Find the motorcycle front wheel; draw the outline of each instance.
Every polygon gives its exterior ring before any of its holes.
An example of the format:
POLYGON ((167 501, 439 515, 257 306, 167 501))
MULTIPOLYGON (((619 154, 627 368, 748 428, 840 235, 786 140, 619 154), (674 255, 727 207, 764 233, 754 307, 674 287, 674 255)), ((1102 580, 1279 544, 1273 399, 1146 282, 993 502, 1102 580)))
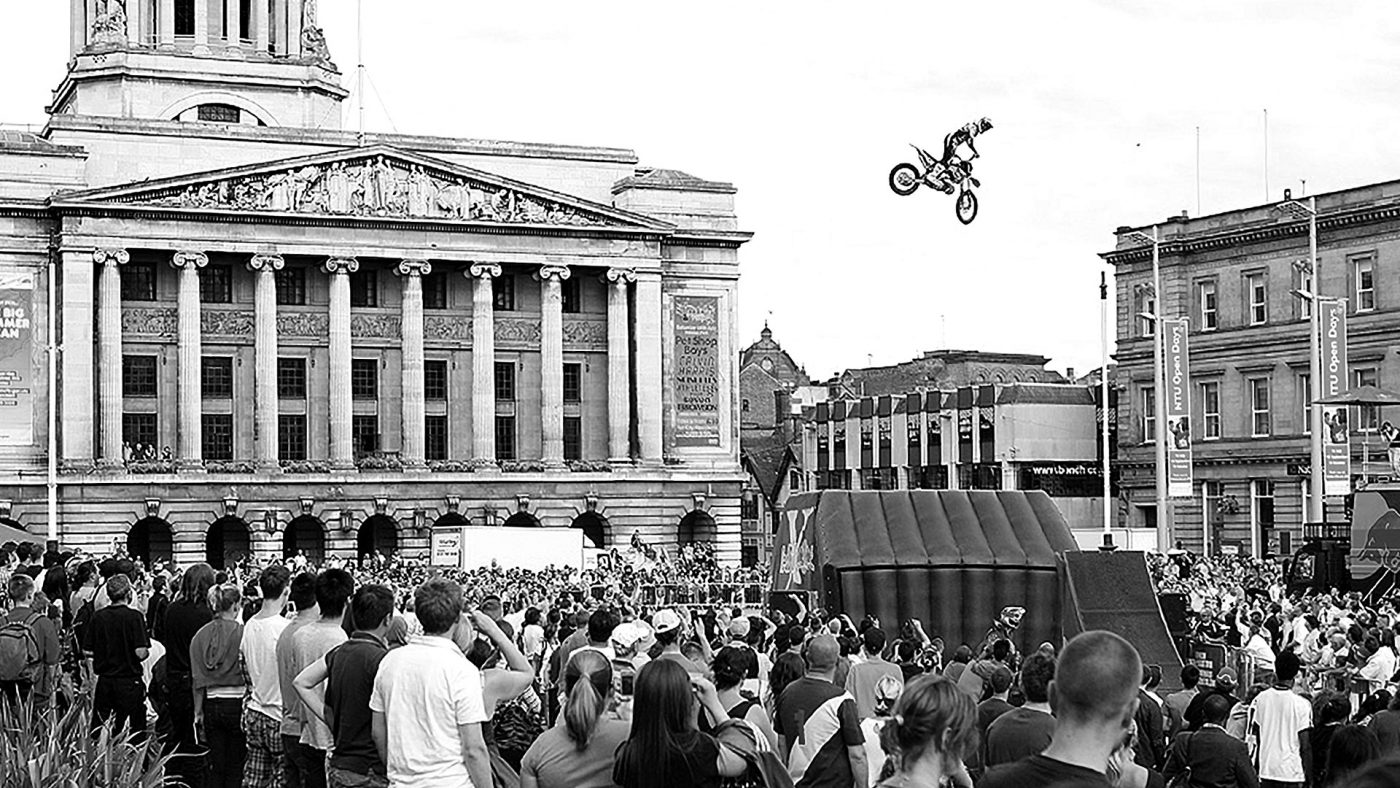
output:
POLYGON ((974 192, 970 190, 965 190, 958 196, 955 208, 957 217, 962 224, 968 225, 976 218, 978 210, 978 200, 974 192))
POLYGON ((920 180, 917 168, 907 163, 902 163, 895 166, 889 174, 889 184, 892 191, 901 196, 907 196, 913 194, 919 186, 920 180))

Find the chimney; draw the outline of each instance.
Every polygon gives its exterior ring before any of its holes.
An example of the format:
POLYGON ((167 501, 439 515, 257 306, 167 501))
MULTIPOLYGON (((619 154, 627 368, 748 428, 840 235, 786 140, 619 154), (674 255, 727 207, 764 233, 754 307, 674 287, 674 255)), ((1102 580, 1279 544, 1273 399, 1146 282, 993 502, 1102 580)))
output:
POLYGON ((779 389, 774 392, 775 406, 775 427, 783 427, 791 418, 791 393, 785 389, 779 389))
POLYGON ((1067 379, 1071 382, 1073 382, 1077 379, 1076 376, 1074 367, 1067 367, 1066 374, 1067 379))

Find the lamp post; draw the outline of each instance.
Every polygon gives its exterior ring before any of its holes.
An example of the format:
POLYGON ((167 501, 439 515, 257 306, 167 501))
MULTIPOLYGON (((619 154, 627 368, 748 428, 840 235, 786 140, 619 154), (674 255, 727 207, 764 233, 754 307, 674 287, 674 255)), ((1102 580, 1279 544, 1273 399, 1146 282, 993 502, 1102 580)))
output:
POLYGON ((1308 522, 1323 524, 1325 517, 1323 451, 1323 428, 1322 409, 1318 402, 1322 397, 1322 374, 1320 359, 1321 337, 1319 307, 1323 301, 1322 292, 1321 262, 1317 253, 1317 215, 1315 197, 1309 197, 1307 204, 1291 199, 1291 190, 1285 190, 1285 200, 1275 208, 1293 218, 1307 218, 1309 223, 1309 258, 1302 268, 1310 273, 1312 278, 1311 292, 1302 297, 1310 301, 1310 403, 1309 407, 1310 429, 1310 497, 1306 517, 1308 522))
POLYGON ((1102 526, 1103 530, 1101 550, 1108 551, 1115 549, 1111 526, 1111 486, 1109 408, 1109 362, 1110 356, 1108 340, 1109 306, 1106 273, 1101 271, 1100 296, 1101 304, 1100 327, 1101 339, 1100 402, 1101 422, 1101 465, 1103 497, 1102 526))
POLYGON ((1159 552, 1165 553, 1172 548, 1172 527, 1167 490, 1166 439, 1164 384, 1164 348, 1160 317, 1163 312, 1163 295, 1160 270, 1160 233, 1158 225, 1153 225, 1151 236, 1138 230, 1123 234, 1125 238, 1151 243, 1152 257, 1153 290, 1156 306, 1150 316, 1153 325, 1154 365, 1154 394, 1155 496, 1157 527, 1157 547, 1159 552))

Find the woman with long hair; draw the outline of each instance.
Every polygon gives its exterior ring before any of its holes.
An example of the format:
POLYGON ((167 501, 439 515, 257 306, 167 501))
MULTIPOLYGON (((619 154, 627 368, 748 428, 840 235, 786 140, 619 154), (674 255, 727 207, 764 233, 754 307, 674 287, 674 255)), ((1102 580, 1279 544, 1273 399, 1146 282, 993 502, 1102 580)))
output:
POLYGON ((245 688, 240 659, 240 646, 243 629, 241 619, 243 594, 235 584, 213 587, 208 593, 210 606, 216 616, 195 634, 190 647, 192 674, 194 728, 197 740, 207 744, 209 752, 206 788, 237 788, 241 786, 246 755, 245 739, 241 729, 242 703, 245 688))
POLYGON ((882 788, 939 788, 948 777, 960 776, 959 782, 968 782, 962 760, 977 744, 977 710, 972 698, 947 677, 927 675, 913 680, 903 691, 881 733, 882 746, 895 764, 895 773, 881 783, 882 788))
POLYGON ((702 677, 691 677, 681 665, 672 660, 656 660, 645 665, 636 676, 631 736, 618 750, 613 772, 613 781, 622 788, 717 788, 723 778, 742 776, 748 768, 744 758, 697 728, 697 712, 709 714, 714 722, 728 717, 714 684, 702 677))
POLYGON ((613 669, 606 655, 594 650, 581 650, 574 653, 564 670, 563 683, 565 694, 562 723, 544 732, 531 746, 523 758, 520 775, 522 788, 610 788, 613 784, 612 773, 614 756, 618 747, 628 738, 629 728, 627 723, 606 713, 613 696, 613 669))
MULTIPOLYGON (((713 678, 721 706, 727 710, 726 718, 745 720, 767 739, 771 750, 778 750, 778 742, 768 714, 758 701, 743 697, 740 692, 752 655, 742 648, 733 646, 725 646, 715 657, 712 667, 713 678)), ((700 715, 698 721, 700 730, 711 733, 716 726, 707 715, 700 715)))
POLYGON ((179 594, 166 610, 163 645, 166 649, 166 662, 169 709, 172 731, 166 748, 179 756, 171 761, 170 771, 188 785, 201 785, 203 765, 202 750, 195 734, 190 646, 195 634, 215 617, 208 600, 209 590, 215 586, 215 573, 207 563, 197 563, 185 570, 179 584, 179 594))
POLYGON ((1326 782, 1317 785, 1340 786, 1355 772, 1370 763, 1380 759, 1381 753, 1378 737, 1368 728, 1355 724, 1340 726, 1331 737, 1326 755, 1326 782))

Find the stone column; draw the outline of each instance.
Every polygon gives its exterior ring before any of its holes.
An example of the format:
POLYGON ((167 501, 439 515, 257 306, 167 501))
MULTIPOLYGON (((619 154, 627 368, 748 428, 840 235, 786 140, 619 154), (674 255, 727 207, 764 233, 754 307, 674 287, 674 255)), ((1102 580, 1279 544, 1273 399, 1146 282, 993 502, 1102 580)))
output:
POLYGON ((258 470, 265 472, 279 472, 279 398, 277 384, 278 337, 277 332, 276 273, 284 268, 284 260, 280 255, 259 254, 252 257, 247 266, 256 276, 255 293, 255 462, 258 470))
POLYGON ((253 40, 256 54, 265 56, 269 53, 270 41, 270 26, 271 22, 269 2, 265 0, 259 0, 252 4, 252 16, 250 22, 250 35, 253 40))
POLYGON ((87 14, 87 0, 70 0, 70 57, 76 56, 85 48, 89 26, 87 14))
POLYGON ((175 4, 174 0, 158 0, 159 6, 156 23, 158 44, 162 47, 173 47, 175 43, 175 4))
POLYGON ((502 273, 501 265, 490 263, 473 263, 466 273, 473 283, 473 329, 472 434, 473 440, 472 463, 479 469, 496 468, 495 448, 494 307, 493 279, 502 273))
POLYGON ((330 465, 332 469, 344 471, 355 469, 352 430, 353 403, 351 390, 352 382, 351 317, 349 275, 357 271, 360 263, 354 258, 329 258, 322 268, 330 276, 329 299, 329 388, 330 465))
POLYGON ((638 433, 642 463, 655 465, 663 463, 662 400, 662 299, 661 276, 659 272, 637 273, 635 306, 636 310, 635 322, 638 433))
POLYGON ((289 57, 300 57, 302 53, 301 44, 301 35, 303 28, 303 0, 287 0, 288 7, 287 14, 287 28, 286 51, 289 57))
POLYGON ((129 252, 119 249, 98 249, 93 254, 93 260, 101 266, 98 290, 98 357, 100 443, 98 467, 105 470, 116 470, 124 465, 123 447, 124 440, 122 423, 123 405, 122 369, 123 365, 121 293, 119 266, 129 262, 129 252))
POLYGON ((93 337, 94 315, 94 252, 63 251, 62 255, 61 292, 58 306, 61 330, 60 405, 61 462, 65 469, 81 471, 93 468, 94 403, 94 350, 93 337))
POLYGON ((405 259, 400 262, 396 270, 403 282, 401 326, 402 376, 402 436, 401 459, 405 470, 426 470, 425 451, 424 333, 422 276, 431 273, 432 267, 428 260, 405 259))
POLYGON ((608 387, 609 461, 616 465, 631 463, 630 431, 631 411, 630 349, 628 292, 629 284, 636 281, 635 270, 624 268, 611 268, 604 274, 608 285, 608 387))
POLYGON ((146 12, 145 3, 126 3, 127 25, 127 38, 130 45, 137 46, 145 46, 150 43, 144 38, 143 30, 146 12))
POLYGON ((194 0, 194 46, 193 53, 198 54, 209 54, 210 25, 209 12, 209 3, 205 0, 194 0))
POLYGON ((541 407, 542 439, 542 459, 547 469, 565 469, 563 450, 563 344, 562 317, 562 282, 571 276, 570 268, 563 265, 543 265, 537 275, 541 285, 542 318, 541 323, 542 402, 541 407))
MULTIPOLYGON (((241 3, 236 0, 231 0, 227 3, 224 23, 227 31, 224 37, 226 45, 230 48, 240 47, 241 39, 240 35, 241 21, 241 3)), ((250 3, 250 12, 259 3, 255 1, 250 3)))
POLYGON ((208 258, 204 253, 183 251, 175 254, 170 263, 179 271, 177 314, 178 336, 178 434, 176 464, 180 471, 202 471, 202 398, 201 375, 202 351, 199 269, 208 265, 208 258))

